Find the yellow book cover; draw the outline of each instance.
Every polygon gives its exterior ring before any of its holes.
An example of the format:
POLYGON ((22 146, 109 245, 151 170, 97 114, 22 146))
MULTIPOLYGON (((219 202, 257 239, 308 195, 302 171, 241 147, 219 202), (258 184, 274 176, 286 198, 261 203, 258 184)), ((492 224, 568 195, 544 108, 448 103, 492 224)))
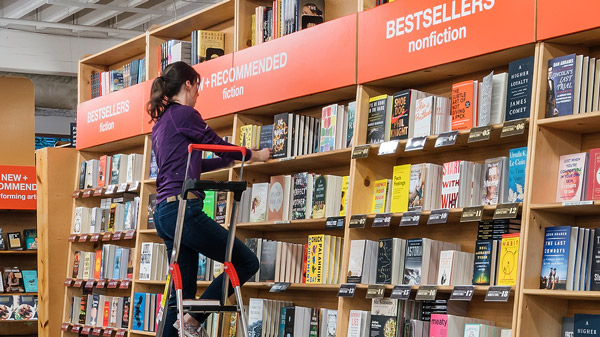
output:
POLYGON ((252 14, 252 16, 251 23, 252 21, 251 30, 251 44, 252 46, 256 45, 256 14, 252 14))
POLYGON ((394 213, 400 212, 404 212, 408 210, 409 190, 410 181, 411 165, 407 164, 403 165, 394 166, 393 170, 392 187, 392 191, 391 204, 390 211, 394 213))
MULTIPOLYGON (((333 277, 335 269, 335 263, 336 255, 335 257, 337 241, 335 236, 330 236, 329 241, 329 252, 327 264, 327 276, 324 283, 328 284, 332 284, 333 282, 333 277)), ((326 240, 326 245, 327 243, 327 238, 326 240)))
POLYGON ((313 284, 321 284, 323 280, 322 275, 323 277, 324 253, 324 247, 325 235, 309 235, 308 240, 307 265, 307 274, 306 283, 313 284))
POLYGON ((520 233, 514 233, 512 234, 504 234, 502 238, 500 256, 500 260, 498 265, 497 278, 497 285, 506 286, 512 286, 516 285, 519 251, 520 233))
POLYGON ((252 135, 252 131, 253 125, 247 125, 240 127, 240 138, 239 142, 240 146, 250 147, 251 145, 252 135))
POLYGON ((388 179, 383 179, 375 181, 374 188, 372 207, 372 213, 376 214, 385 212, 386 199, 388 184, 388 179))
POLYGON ((349 176, 343 176, 342 183, 342 194, 341 201, 340 216, 345 216, 346 214, 346 210, 348 206, 348 195, 347 197, 348 190, 349 176))
POLYGON ((198 32, 198 38, 197 51, 200 58, 200 62, 216 58, 224 55, 224 48, 225 32, 214 31, 200 30, 198 32))

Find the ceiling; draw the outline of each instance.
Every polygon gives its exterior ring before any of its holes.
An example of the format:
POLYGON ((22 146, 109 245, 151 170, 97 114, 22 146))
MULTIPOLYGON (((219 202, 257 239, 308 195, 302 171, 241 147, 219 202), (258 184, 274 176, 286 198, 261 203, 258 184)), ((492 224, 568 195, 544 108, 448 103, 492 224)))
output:
POLYGON ((188 15, 222 0, 0 0, 0 29, 18 30, 48 34, 97 38, 128 39, 138 35, 154 25, 163 25, 188 15))

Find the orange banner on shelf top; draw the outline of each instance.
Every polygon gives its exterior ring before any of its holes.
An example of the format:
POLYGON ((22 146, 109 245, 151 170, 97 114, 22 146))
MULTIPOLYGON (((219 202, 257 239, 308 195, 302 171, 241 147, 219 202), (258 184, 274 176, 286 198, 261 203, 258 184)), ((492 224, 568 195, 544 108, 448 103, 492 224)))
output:
POLYGON ((0 209, 36 210, 37 206, 37 197, 36 170, 35 166, 0 166, 0 209))
POLYGON ((234 53, 232 65, 223 57, 195 66, 203 78, 201 93, 196 108, 206 118, 212 118, 260 106, 355 84, 356 60, 356 16, 353 14, 258 45, 234 53))
POLYGON ((358 26, 358 83, 363 83, 423 69, 430 67, 534 42, 535 38, 535 0, 425 0, 423 1, 396 1, 359 13, 358 26))
POLYGON ((581 31, 600 27, 600 22, 596 14, 600 11, 600 1, 594 0, 571 0, 567 2, 563 0, 537 0, 537 40, 543 40, 560 36, 581 31))
POLYGON ((92 99, 78 105, 77 110, 77 149, 82 149, 123 139, 142 134, 143 132, 143 121, 146 120, 145 103, 148 101, 151 81, 148 81, 99 97, 92 99))

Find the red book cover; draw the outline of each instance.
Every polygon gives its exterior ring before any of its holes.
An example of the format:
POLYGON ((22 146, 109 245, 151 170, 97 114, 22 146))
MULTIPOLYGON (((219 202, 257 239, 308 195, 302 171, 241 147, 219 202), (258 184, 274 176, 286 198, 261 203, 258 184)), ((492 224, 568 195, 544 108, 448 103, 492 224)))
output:
MULTIPOLYGON (((161 305, 162 298, 162 294, 157 294, 156 301, 156 308, 155 317, 158 318, 161 305)), ((158 319, 155 319, 155 327, 154 331, 157 331, 158 329, 158 319)))
POLYGON ((451 105, 451 121, 452 130, 458 130, 469 129, 476 125, 475 121, 476 113, 476 106, 477 106, 475 98, 477 94, 477 82, 471 80, 453 84, 452 88, 451 105))
POLYGON ((588 164, 587 179, 588 177, 587 186, 586 200, 596 200, 600 199, 600 148, 595 149, 591 149, 589 155, 588 164))
POLYGON ((107 157, 108 156, 104 155, 99 158, 99 164, 98 175, 97 179, 98 183, 97 185, 98 187, 102 187, 106 185, 106 169, 107 157))
POLYGON ((460 161, 454 161, 452 162, 448 162, 443 164, 442 190, 441 194, 442 208, 456 208, 458 199, 459 188, 460 168, 460 161))
POLYGON ((308 248, 308 244, 304 244, 303 247, 304 248, 303 251, 304 251, 303 256, 302 279, 302 283, 306 283, 307 269, 307 260, 308 248))
POLYGON ((101 274, 102 256, 102 250, 97 250, 95 256, 96 260, 95 260, 94 279, 99 279, 101 278, 101 274))
POLYGON ((110 300, 105 300, 103 306, 103 322, 102 326, 107 327, 109 326, 110 310, 111 303, 110 300))

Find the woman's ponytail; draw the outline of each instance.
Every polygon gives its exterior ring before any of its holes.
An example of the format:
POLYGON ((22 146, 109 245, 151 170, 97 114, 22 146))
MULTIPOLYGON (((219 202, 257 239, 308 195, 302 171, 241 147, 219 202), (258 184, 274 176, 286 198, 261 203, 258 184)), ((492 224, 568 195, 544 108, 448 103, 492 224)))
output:
POLYGON ((152 121, 158 120, 163 114, 167 104, 166 97, 166 83, 163 77, 159 75, 153 82, 151 88, 151 95, 150 101, 146 104, 148 104, 147 110, 151 117, 152 121))
POLYGON ((151 96, 150 100, 147 104, 147 110, 151 117, 151 121, 155 121, 161 118, 168 104, 170 103, 173 96, 177 95, 186 81, 190 81, 190 83, 200 83, 200 75, 189 65, 184 62, 179 61, 171 64, 163 70, 163 75, 156 78, 152 84, 150 96, 151 96))

